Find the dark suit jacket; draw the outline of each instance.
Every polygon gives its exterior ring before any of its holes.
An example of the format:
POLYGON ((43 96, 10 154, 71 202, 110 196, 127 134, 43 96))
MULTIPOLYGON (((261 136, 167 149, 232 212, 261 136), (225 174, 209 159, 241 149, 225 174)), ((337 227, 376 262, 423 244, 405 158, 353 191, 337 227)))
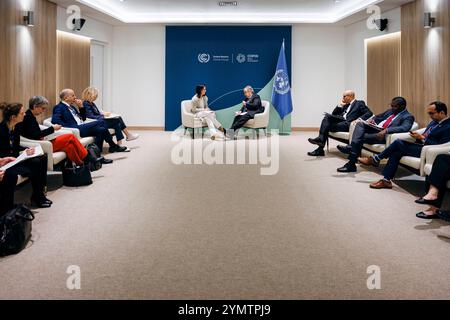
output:
MULTIPOLYGON (((372 116, 373 115, 372 111, 368 108, 364 101, 360 100, 355 100, 351 106, 350 112, 347 114, 346 118, 346 122, 350 124, 352 122, 360 118, 364 120, 366 120, 372 116)), ((350 107, 349 105, 346 109, 345 107, 338 106, 333 110, 332 115, 343 116, 345 112, 350 107)))
POLYGON ((94 102, 90 103, 89 101, 84 101, 83 104, 86 114, 86 116, 87 118, 100 120, 104 119, 104 117, 101 113, 99 109, 97 107, 94 102))
POLYGON ((249 98, 247 98, 243 101, 246 101, 246 106, 241 108, 241 112, 246 112, 253 117, 254 117, 255 114, 264 112, 264 108, 262 105, 260 96, 256 94, 254 94, 249 98))
POLYGON ((21 133, 20 131, 20 127, 16 126, 14 130, 11 134, 12 142, 12 146, 10 139, 10 131, 5 121, 0 124, 0 158, 7 157, 18 157, 20 152, 26 149, 26 148, 20 146, 20 137, 21 133))
MULTIPOLYGON (((414 116, 405 109, 405 110, 400 113, 390 124, 387 129, 387 133, 389 134, 407 132, 411 129, 413 125, 415 120, 414 116)), ((378 115, 374 117, 374 121, 378 124, 390 117, 393 113, 392 108, 383 113, 378 115)))
POLYGON ((436 126, 430 133, 426 139, 424 144, 427 145, 437 145, 446 143, 450 141, 450 118, 442 122, 443 123, 438 124, 434 121, 433 121, 427 126, 427 130, 426 131, 431 127, 436 126))
MULTIPOLYGON (((59 124, 64 127, 73 128, 78 128, 78 124, 74 118, 74 117, 66 104, 65 104, 61 102, 59 104, 55 106, 53 110, 52 123, 57 124, 59 124)), ((81 108, 79 112, 76 107, 71 106, 76 113, 81 117, 83 121, 86 120, 86 112, 85 108, 81 108)))
POLYGON ((31 110, 27 110, 26 115, 25 113, 24 121, 18 125, 20 129, 21 135, 26 138, 34 140, 40 140, 46 136, 51 134, 55 132, 53 127, 46 128, 48 129, 41 130, 37 121, 36 117, 32 114, 31 110))

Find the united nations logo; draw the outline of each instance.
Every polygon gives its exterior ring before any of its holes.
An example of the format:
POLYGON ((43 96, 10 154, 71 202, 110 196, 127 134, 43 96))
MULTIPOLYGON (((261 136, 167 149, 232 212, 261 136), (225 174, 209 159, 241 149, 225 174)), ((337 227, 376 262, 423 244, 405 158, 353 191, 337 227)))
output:
POLYGON ((243 54, 238 54, 236 58, 237 62, 240 63, 244 63, 246 60, 246 56, 243 54))
POLYGON ((285 94, 289 92, 290 91, 290 87, 289 78, 287 74, 284 70, 278 70, 275 75, 274 87, 275 91, 279 94, 285 94))
POLYGON ((201 63, 208 63, 210 60, 210 55, 206 53, 200 53, 198 56, 198 61, 201 63))

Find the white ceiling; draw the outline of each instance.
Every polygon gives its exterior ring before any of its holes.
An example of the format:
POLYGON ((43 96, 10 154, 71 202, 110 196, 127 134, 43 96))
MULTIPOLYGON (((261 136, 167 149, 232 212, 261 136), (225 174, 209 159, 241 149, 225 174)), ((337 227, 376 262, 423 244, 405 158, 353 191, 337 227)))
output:
POLYGON ((220 0, 93 0, 50 0, 64 7, 75 4, 81 7, 82 15, 93 17, 112 24, 135 23, 236 23, 244 24, 261 23, 289 24, 294 23, 332 23, 343 22, 347 24, 362 19, 367 15, 365 11, 370 5, 378 5, 384 11, 397 7, 413 0, 342 0, 338 1, 332 0, 237 0, 238 6, 219 6, 220 0))

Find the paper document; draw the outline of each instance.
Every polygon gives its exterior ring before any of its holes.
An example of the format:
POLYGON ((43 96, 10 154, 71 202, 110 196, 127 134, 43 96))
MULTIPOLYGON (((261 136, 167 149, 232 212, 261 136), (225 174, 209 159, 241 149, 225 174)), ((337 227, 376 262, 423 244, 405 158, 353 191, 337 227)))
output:
POLYGON ((10 168, 23 161, 36 157, 43 155, 44 153, 41 146, 40 145, 36 145, 38 146, 33 147, 35 151, 33 155, 28 156, 26 153, 26 151, 23 151, 16 159, 16 160, 9 163, 1 167, 0 170, 5 171, 10 168))
POLYGON ((104 118, 107 119, 119 118, 120 116, 120 115, 112 113, 108 115, 109 116, 104 115, 104 118))
POLYGON ((365 120, 361 121, 366 125, 370 127, 379 131, 382 131, 383 129, 383 128, 378 126, 378 125, 371 123, 365 120))

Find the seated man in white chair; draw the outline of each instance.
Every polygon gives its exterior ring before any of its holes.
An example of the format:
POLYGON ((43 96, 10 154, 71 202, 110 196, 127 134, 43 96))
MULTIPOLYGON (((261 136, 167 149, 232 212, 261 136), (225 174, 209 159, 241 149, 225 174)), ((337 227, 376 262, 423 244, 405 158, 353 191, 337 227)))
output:
POLYGON ((243 127, 247 122, 249 120, 254 118, 256 114, 264 112, 264 108, 262 104, 260 96, 256 94, 251 86, 246 86, 243 90, 244 94, 246 98, 243 102, 242 108, 237 112, 234 120, 232 125, 229 130, 231 131, 226 135, 232 140, 237 134, 239 129, 243 127))

